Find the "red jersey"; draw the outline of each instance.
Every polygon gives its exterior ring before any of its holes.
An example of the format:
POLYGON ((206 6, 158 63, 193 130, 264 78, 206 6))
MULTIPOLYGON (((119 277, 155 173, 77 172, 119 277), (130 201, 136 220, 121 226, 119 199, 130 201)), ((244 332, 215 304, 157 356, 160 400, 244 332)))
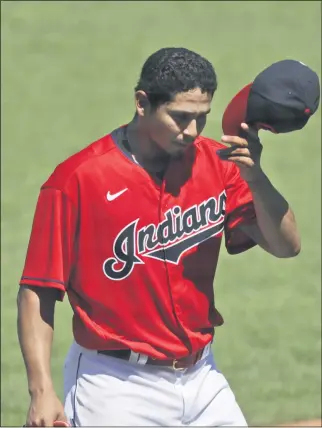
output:
POLYGON ((89 349, 128 349, 157 358, 181 358, 204 347, 213 338, 214 328, 224 323, 222 317, 215 308, 213 284, 223 232, 228 253, 238 253, 256 245, 237 228, 241 223, 253 221, 255 216, 251 193, 246 182, 239 176, 239 170, 233 163, 220 160, 215 151, 224 146, 205 137, 199 137, 180 159, 172 159, 161 182, 155 181, 132 157, 122 143, 122 128, 118 128, 61 163, 41 188, 35 214, 24 268, 20 284, 58 288, 63 296, 66 291, 73 310, 73 331, 76 342, 89 349))

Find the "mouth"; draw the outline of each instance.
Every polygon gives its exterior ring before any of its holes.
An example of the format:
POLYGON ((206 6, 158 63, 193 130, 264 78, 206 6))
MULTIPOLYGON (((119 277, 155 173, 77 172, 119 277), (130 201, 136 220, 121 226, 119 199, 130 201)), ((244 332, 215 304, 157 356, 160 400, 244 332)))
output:
POLYGON ((182 148, 186 148, 190 146, 193 142, 194 141, 188 141, 190 142, 184 141, 174 141, 174 144, 178 147, 182 148))

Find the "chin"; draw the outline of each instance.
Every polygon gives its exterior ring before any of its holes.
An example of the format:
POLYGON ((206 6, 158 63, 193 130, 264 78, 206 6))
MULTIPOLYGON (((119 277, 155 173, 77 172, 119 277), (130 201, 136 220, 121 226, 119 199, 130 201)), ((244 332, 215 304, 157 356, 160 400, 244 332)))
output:
POLYGON ((185 143, 177 142, 173 144, 172 148, 172 152, 175 153, 184 153, 190 146, 191 148, 192 143, 185 143))
POLYGON ((174 151, 169 154, 171 158, 175 159, 179 159, 183 156, 186 151, 186 149, 184 148, 179 150, 174 151))

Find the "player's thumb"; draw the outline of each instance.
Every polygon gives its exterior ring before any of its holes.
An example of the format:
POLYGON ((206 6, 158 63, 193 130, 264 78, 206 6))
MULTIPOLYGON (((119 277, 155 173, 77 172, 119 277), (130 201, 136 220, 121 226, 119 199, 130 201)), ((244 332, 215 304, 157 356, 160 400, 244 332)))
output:
POLYGON ((64 412, 62 412, 58 414, 55 421, 54 422, 53 426, 56 427, 66 427, 70 426, 70 425, 66 416, 64 412))
POLYGON ((58 418, 55 422, 54 420, 53 427, 68 427, 71 425, 66 421, 68 420, 62 420, 62 418, 58 418))

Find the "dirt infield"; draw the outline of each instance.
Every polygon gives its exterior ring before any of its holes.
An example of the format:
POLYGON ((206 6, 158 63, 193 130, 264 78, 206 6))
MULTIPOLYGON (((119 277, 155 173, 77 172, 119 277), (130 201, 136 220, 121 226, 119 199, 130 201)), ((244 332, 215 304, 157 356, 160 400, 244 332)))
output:
POLYGON ((281 425, 279 426, 288 427, 321 427, 322 425, 322 420, 320 419, 315 419, 313 420, 303 421, 295 422, 281 425))

